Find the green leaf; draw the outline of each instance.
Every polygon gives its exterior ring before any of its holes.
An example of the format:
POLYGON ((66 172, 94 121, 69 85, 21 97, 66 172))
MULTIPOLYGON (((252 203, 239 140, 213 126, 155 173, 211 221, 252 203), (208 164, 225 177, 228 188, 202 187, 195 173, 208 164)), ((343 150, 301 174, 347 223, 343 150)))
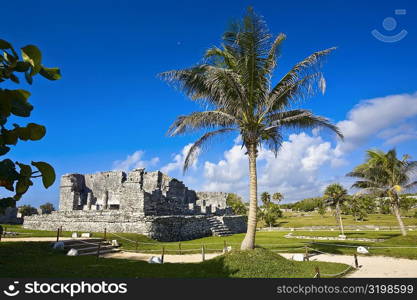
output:
POLYGON ((28 117, 33 109, 33 107, 27 100, 30 95, 30 93, 24 90, 8 90, 9 96, 11 99, 12 106, 11 111, 14 115, 22 117, 28 117))
POLYGON ((8 42, 4 40, 0 39, 0 49, 8 49, 12 48, 11 44, 8 42))
POLYGON ((4 145, 0 145, 0 156, 7 154, 10 150, 10 147, 4 145))
POLYGON ((56 177, 55 172, 52 166, 45 162, 33 162, 32 160, 31 164, 37 168, 40 172, 42 176, 42 179, 43 185, 47 188, 53 184, 55 180, 56 177))
POLYGON ((16 130, 12 130, 2 129, 1 134, 3 138, 4 142, 4 144, 9 145, 16 145, 18 140, 18 133, 16 130))
POLYGON ((18 72, 25 72, 29 69, 30 65, 30 63, 26 62, 19 61, 19 63, 18 61, 14 69, 14 70, 18 72))
POLYGON ((21 47, 22 52, 22 56, 23 60, 31 64, 33 68, 33 69, 35 73, 35 69, 39 68, 38 72, 39 71, 41 66, 42 55, 40 51, 36 46, 32 45, 29 45, 22 48, 21 47))
POLYGON ((4 186, 7 190, 14 191, 13 183, 19 178, 19 173, 16 171, 14 162, 9 159, 4 159, 6 160, 0 161, 0 186, 4 186))
POLYGON ((34 123, 30 123, 25 127, 28 128, 30 131, 30 137, 29 139, 33 141, 42 139, 45 136, 46 132, 46 127, 42 125, 39 125, 34 123))
POLYGON ((28 177, 30 178, 32 174, 32 170, 31 166, 17 162, 16 163, 20 168, 20 176, 24 177, 28 177))
POLYGON ((61 77, 60 69, 58 68, 50 68, 42 67, 39 73, 44 77, 50 80, 59 80, 61 77))

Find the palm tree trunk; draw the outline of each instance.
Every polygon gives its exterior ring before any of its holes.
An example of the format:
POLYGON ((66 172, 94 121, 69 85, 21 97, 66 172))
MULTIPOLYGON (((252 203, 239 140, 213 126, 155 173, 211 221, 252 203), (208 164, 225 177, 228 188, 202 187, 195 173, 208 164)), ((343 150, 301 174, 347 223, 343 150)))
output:
POLYGON ((336 210, 337 220, 339 224, 340 232, 341 230, 341 235, 344 235, 344 232, 342 220, 340 209, 340 205, 338 201, 336 204, 336 210))
POLYGON ((249 191, 250 203, 249 207, 248 220, 247 232, 243 241, 241 245, 241 250, 245 250, 254 249, 255 243, 255 239, 257 219, 257 173, 256 166, 257 148, 256 144, 251 144, 247 146, 249 162, 249 184, 250 182, 249 191))
POLYGON ((397 203, 393 203, 392 206, 393 211, 397 219, 400 229, 401 232, 404 237, 405 235, 406 237, 407 233, 402 220, 401 217, 399 208, 397 203))

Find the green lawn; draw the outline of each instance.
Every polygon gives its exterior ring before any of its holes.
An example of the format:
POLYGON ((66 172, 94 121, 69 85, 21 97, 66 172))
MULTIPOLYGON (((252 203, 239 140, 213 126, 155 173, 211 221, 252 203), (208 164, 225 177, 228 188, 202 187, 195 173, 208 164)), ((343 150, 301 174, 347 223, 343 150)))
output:
MULTIPOLYGON (((317 212, 302 212, 304 213, 285 212, 283 218, 278 219, 276 226, 290 228, 294 228, 312 226, 337 226, 334 216, 328 213, 324 216, 320 216, 317 212)), ((354 225, 358 226, 365 225, 388 226, 394 227, 398 227, 398 223, 394 215, 386 214, 371 214, 363 221, 355 221, 352 215, 342 215, 343 225, 354 225)), ((417 218, 409 216, 403 218, 404 225, 417 225, 417 218)))
MULTIPOLYGON (((362 237, 376 239, 385 239, 384 242, 337 241, 320 240, 315 244, 311 244, 316 236, 336 236, 340 233, 337 231, 293 231, 293 235, 313 236, 310 240, 306 239, 290 239, 284 237, 289 231, 262 231, 257 233, 256 238, 257 246, 279 252, 303 253, 305 245, 318 250, 329 253, 342 254, 352 254, 356 251, 355 247, 343 247, 346 246, 364 246, 371 247, 370 255, 381 255, 417 259, 417 248, 398 248, 399 247, 417 247, 417 231, 410 231, 407 237, 402 237, 398 231, 345 231, 346 237, 357 238, 362 237), (372 248, 372 247, 398 247, 396 248, 372 248)), ((177 254, 200 253, 203 244, 207 253, 218 252, 222 250, 225 244, 232 247, 233 250, 237 250, 245 234, 237 234, 226 237, 214 237, 212 236, 189 241, 177 242, 159 242, 148 238, 142 235, 131 233, 117 233, 118 237, 108 232, 107 239, 117 239, 123 250, 153 253, 160 256, 163 247, 166 254, 177 254)), ((19 236, 55 236, 56 232, 38 231, 24 229, 18 225, 14 225, 12 231, 18 231, 29 234, 19 236)), ((103 233, 93 233, 93 237, 103 237, 103 233)), ((71 232, 64 232, 64 236, 70 236, 71 232)))
POLYGON ((337 274, 349 267, 343 264, 316 262, 296 262, 288 260, 270 251, 260 248, 253 251, 235 251, 200 263, 180 264, 166 263, 162 265, 154 264, 148 264, 147 262, 130 260, 101 258, 97 260, 94 256, 67 257, 63 251, 52 250, 49 242, 0 242, 0 277, 28 277, 33 278, 42 277, 46 278, 55 277, 96 277, 119 278, 223 278, 231 277, 238 278, 312 278, 315 274, 315 268, 319 267, 321 274, 337 274))

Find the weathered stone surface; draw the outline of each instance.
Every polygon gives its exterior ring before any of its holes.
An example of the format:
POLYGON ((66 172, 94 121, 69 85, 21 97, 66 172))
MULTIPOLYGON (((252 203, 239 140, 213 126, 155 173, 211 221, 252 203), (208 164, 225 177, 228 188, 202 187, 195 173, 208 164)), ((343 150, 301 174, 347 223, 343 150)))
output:
POLYGON ((24 220, 20 217, 18 217, 18 208, 8 207, 5 210, 4 214, 0 215, 0 223, 3 224, 21 224, 23 221, 24 220))
POLYGON ((120 171, 101 172, 94 174, 67 174, 62 176, 60 190, 60 210, 47 215, 35 215, 25 218, 23 227, 32 229, 53 230, 62 226, 65 231, 78 231, 101 232, 106 228, 107 232, 132 232, 146 235, 152 238, 163 241, 170 241, 187 240, 216 234, 213 224, 217 224, 217 229, 222 228, 222 232, 233 233, 238 233, 246 231, 246 218, 242 216, 233 216, 230 208, 226 203, 227 193, 217 192, 196 192, 187 188, 183 183, 158 171, 146 173, 144 169, 136 169, 128 173, 120 171))

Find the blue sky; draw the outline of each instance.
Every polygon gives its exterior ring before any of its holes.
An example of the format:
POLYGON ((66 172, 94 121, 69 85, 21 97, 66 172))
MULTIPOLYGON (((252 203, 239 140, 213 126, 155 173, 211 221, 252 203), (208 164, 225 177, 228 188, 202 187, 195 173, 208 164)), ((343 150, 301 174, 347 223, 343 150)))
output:
POLYGON ((36 77, 33 86, 23 86, 32 92, 31 102, 36 106, 30 120, 47 126, 47 134, 42 141, 21 143, 8 156, 17 161, 46 160, 56 168, 58 180, 50 189, 44 190, 39 181, 18 204, 30 203, 35 206, 48 201, 58 204, 59 176, 65 173, 87 173, 145 165, 148 170, 163 169, 195 189, 224 190, 246 194, 246 168, 245 159, 232 137, 218 144, 201 157, 194 168, 184 178, 179 170, 183 148, 195 139, 197 135, 169 138, 164 134, 176 116, 200 109, 183 95, 157 78, 158 72, 190 66, 199 62, 205 50, 210 46, 219 45, 221 36, 230 21, 241 17, 248 5, 253 5, 257 13, 263 15, 272 33, 284 32, 287 36, 276 74, 277 79, 297 62, 313 52, 333 46, 339 47, 328 59, 323 70, 327 81, 327 92, 303 103, 303 107, 311 109, 317 114, 327 116, 346 130, 347 138, 344 147, 331 135, 324 132, 298 132, 288 137, 280 156, 275 160, 266 152, 260 156, 260 190, 282 191, 288 201, 319 194, 325 184, 336 181, 349 184, 343 175, 364 158, 364 148, 377 147, 385 150, 395 146, 401 154, 406 153, 416 157, 417 83, 416 77, 417 63, 417 3, 412 1, 255 1, 164 1, 71 1, 9 1, 2 4, 1 35, 17 47, 35 43, 42 50, 44 65, 61 67, 63 77, 60 81, 52 82, 36 77), (375 29, 390 37, 406 29, 408 33, 403 39, 394 43, 386 43, 376 39, 370 32, 375 29), (382 22, 389 17, 396 19, 397 27, 389 31, 385 29, 382 22), (395 15, 395 9, 405 9, 407 14, 395 15))

